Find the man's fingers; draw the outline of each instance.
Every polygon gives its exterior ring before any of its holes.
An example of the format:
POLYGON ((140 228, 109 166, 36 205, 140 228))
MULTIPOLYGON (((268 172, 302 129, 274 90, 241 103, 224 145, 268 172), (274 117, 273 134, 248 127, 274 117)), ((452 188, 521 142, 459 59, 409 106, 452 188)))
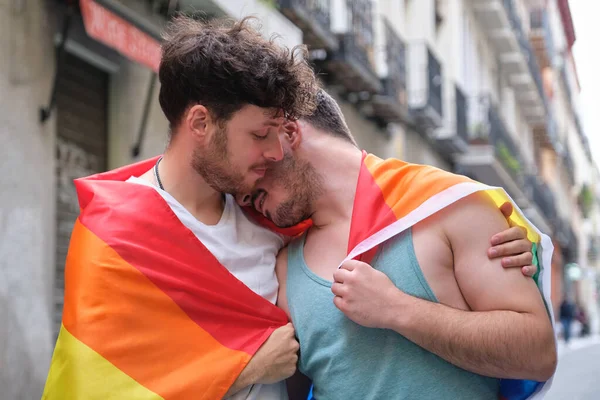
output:
POLYGON ((352 271, 362 262, 355 260, 346 260, 340 267, 340 269, 351 271, 352 271))
POLYGON ((514 256, 529 252, 530 254, 532 245, 530 241, 523 239, 518 240, 505 243, 488 249, 488 257, 492 259, 500 257, 514 256))
POLYGON ((533 257, 531 251, 526 253, 521 254, 514 256, 508 257, 504 257, 501 261, 501 265, 506 268, 519 267, 523 267, 528 266, 532 264, 533 257))
POLYGON ((350 271, 349 270, 340 268, 335 271, 333 275, 334 281, 334 282, 343 283, 347 278, 350 273, 350 271))
POLYGON ((530 265, 522 267, 522 272, 525 276, 529 277, 533 277, 536 274, 537 270, 536 266, 532 265, 530 265))
POLYGON ((333 300, 334 304, 340 311, 344 312, 344 302, 342 298, 338 296, 335 296, 333 300))
POLYGON ((505 218, 509 218, 513 211, 513 208, 512 203, 508 202, 504 202, 500 207, 500 210, 505 217, 505 218))
POLYGON ((342 297, 343 297, 346 292, 346 288, 343 284, 336 282, 334 282, 331 287, 331 290, 335 296, 342 297))
POLYGON ((524 239, 527 237, 527 233, 526 229, 518 226, 513 226, 491 237, 491 245, 494 246, 520 239, 524 239))

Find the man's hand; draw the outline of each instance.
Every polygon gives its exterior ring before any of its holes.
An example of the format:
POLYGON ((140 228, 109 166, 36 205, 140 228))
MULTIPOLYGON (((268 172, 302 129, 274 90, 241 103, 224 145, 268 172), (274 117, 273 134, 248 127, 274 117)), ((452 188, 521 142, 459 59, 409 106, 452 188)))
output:
POLYGON ((272 384, 286 379, 290 377, 295 373, 298 357, 299 344, 295 338, 295 333, 292 323, 288 324, 275 330, 260 348, 251 359, 225 396, 226 397, 232 396, 244 388, 257 383, 264 384, 272 384))
POLYGON ((250 361, 249 365, 253 363, 260 365, 263 369, 261 376, 257 379, 256 383, 267 384, 275 383, 291 377, 295 373, 298 360, 298 356, 299 344, 295 337, 295 333, 292 323, 288 324, 274 331, 271 335, 250 361))
POLYGON ((392 308, 392 300, 400 291, 385 274, 373 268, 368 264, 354 260, 350 260, 343 263, 341 267, 334 274, 334 282, 331 289, 335 296, 334 301, 335 306, 354 322, 365 327, 378 328, 386 328, 392 316, 388 315, 390 311, 395 313, 399 310, 392 308))
POLYGON ((513 205, 509 202, 505 202, 500 206, 500 210, 509 223, 509 228, 495 235, 491 239, 491 246, 488 250, 488 255, 489 259, 494 259, 502 256, 501 265, 506 268, 519 267, 524 275, 531 277, 537 272, 537 268, 532 264, 533 259, 532 248, 532 244, 527 238, 527 233, 524 228, 514 225, 510 219, 509 219, 513 212, 513 205))

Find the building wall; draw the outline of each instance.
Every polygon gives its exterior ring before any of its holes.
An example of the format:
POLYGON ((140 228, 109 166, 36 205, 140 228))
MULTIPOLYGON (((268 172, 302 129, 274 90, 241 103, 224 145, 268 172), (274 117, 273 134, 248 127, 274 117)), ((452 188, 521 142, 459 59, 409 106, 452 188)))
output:
POLYGON ((44 0, 31 0, 22 4, 20 9, 11 2, 0 1, 0 118, 0 143, 2 148, 0 185, 0 311, 0 397, 7 400, 40 398, 53 346, 51 314, 53 308, 52 291, 54 276, 54 169, 55 121, 53 117, 42 125, 39 121, 39 107, 48 103, 54 68, 54 57, 52 40, 53 20, 48 14, 48 6, 44 0))
POLYGON ((158 96, 160 85, 156 76, 145 67, 123 60, 120 66, 119 71, 111 76, 110 91, 109 126, 109 168, 114 168, 128 164, 135 161, 149 158, 162 153, 165 149, 168 137, 168 122, 163 114, 158 101, 158 96), (141 151, 138 157, 134 158, 132 154, 132 149, 137 140, 143 117, 144 107, 150 83, 153 78, 156 82, 152 96, 151 105, 147 118, 145 138, 142 143, 141 151))

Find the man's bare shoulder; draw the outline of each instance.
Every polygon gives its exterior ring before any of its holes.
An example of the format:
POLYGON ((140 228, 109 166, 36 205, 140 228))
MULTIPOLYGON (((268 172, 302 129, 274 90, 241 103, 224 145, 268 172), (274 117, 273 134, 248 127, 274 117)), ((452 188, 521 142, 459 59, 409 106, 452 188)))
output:
MULTIPOLYGON (((476 192, 457 201, 440 212, 441 219, 445 221, 456 222, 456 220, 462 220, 462 226, 479 226, 491 221, 497 221, 503 225, 507 226, 506 220, 490 196, 484 192, 476 192), (471 219, 474 217, 483 217, 485 220, 471 219)), ((461 228, 457 226, 455 228, 461 228)))

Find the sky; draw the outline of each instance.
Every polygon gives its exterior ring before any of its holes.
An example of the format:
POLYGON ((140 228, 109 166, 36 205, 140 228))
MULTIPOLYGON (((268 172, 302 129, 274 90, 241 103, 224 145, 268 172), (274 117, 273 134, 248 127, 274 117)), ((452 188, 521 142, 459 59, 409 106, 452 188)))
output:
POLYGON ((600 12, 600 0, 569 0, 576 36, 576 41, 573 48, 573 52, 581 87, 580 104, 584 130, 588 138, 592 154, 595 160, 596 165, 600 167, 600 47, 598 39, 600 35, 600 22, 598 12, 600 12))

